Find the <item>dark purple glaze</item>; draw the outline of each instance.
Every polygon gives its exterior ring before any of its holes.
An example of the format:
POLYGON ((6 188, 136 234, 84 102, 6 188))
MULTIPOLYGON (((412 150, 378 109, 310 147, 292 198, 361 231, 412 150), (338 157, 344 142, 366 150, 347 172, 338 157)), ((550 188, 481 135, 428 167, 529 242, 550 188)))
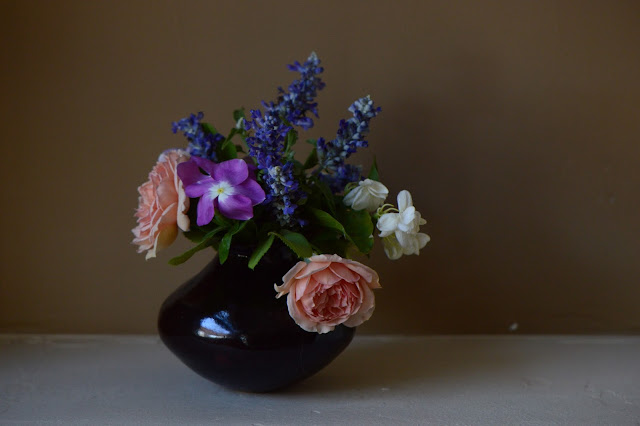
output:
POLYGON ((222 266, 216 258, 199 273, 180 287, 166 299, 161 308, 158 320, 159 333, 163 342, 183 363, 202 376, 220 385, 241 391, 264 392, 276 390, 300 381, 314 374, 327 365, 349 345, 356 329, 338 325, 334 331, 324 334, 310 333, 301 329, 289 315, 285 297, 275 299, 274 283, 281 284, 283 275, 296 263, 287 250, 274 247, 252 272, 248 267, 248 254, 236 249, 222 266))

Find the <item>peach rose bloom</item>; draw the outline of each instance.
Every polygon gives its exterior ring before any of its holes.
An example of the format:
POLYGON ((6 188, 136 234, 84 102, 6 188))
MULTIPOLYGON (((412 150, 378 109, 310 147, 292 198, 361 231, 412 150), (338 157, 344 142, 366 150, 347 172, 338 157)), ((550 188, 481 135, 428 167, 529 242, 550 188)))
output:
POLYGON ((136 214, 138 226, 132 230, 135 237, 132 242, 138 246, 138 254, 147 251, 146 259, 156 257, 156 251, 168 246, 176 239, 178 232, 178 227, 184 231, 189 230, 190 222, 186 214, 189 208, 189 199, 185 194, 181 180, 177 176, 176 165, 189 159, 189 154, 181 150, 169 150, 161 154, 157 163, 149 174, 149 180, 138 188, 139 195, 139 203, 136 214))
POLYGON ((309 258, 309 263, 300 261, 284 276, 282 286, 274 285, 278 298, 288 293, 287 301, 289 313, 296 323, 305 330, 311 332, 326 333, 332 331, 336 325, 343 324, 349 327, 358 326, 371 317, 375 307, 375 301, 372 289, 380 287, 378 274, 372 269, 358 262, 342 258, 337 255, 317 255, 309 258))

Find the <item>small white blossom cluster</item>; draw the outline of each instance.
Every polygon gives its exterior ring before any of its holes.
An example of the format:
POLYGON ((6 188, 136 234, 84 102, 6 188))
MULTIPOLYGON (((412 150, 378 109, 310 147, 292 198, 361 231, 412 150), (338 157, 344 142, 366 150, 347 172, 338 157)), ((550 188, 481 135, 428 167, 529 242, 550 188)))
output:
POLYGON ((389 192, 382 183, 368 179, 359 182, 358 186, 349 191, 343 200, 344 204, 356 210, 365 210, 372 212, 377 210, 379 235, 382 239, 385 252, 390 259, 395 260, 404 255, 419 254, 420 250, 429 242, 430 238, 427 234, 419 232, 420 226, 425 224, 426 220, 422 218, 420 214, 413 205, 411 194, 406 190, 401 191, 397 196, 398 208, 388 204, 383 204, 389 192))

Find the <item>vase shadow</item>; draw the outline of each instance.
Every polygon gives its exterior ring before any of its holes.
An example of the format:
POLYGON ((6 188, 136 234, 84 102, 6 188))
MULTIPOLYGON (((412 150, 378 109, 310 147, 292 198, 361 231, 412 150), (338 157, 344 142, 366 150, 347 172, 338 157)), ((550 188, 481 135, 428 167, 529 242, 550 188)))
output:
POLYGON ((429 383, 434 384, 446 382, 465 375, 495 373, 501 370, 512 368, 518 361, 518 357, 500 350, 500 345, 491 348, 482 337, 474 338, 425 338, 421 337, 397 338, 376 337, 357 340, 329 366, 311 378, 281 391, 282 394, 309 394, 378 389, 383 391, 395 388, 408 388, 415 384, 429 383))

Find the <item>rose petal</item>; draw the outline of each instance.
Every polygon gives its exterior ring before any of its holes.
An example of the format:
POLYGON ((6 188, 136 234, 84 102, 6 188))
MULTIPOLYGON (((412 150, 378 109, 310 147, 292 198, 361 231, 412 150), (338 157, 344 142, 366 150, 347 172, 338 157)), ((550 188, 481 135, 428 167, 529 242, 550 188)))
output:
POLYGON ((353 283, 358 281, 360 277, 358 274, 351 270, 343 264, 334 262, 335 263, 331 263, 330 268, 332 272, 345 281, 353 283))
POLYGON ((178 232, 177 227, 165 227, 161 232, 157 233, 154 243, 145 256, 145 260, 156 257, 156 253, 157 251, 167 247, 174 242, 177 236, 178 232))
POLYGON ((310 263, 311 262, 342 262, 343 260, 341 257, 335 254, 327 255, 329 254, 322 254, 320 255, 315 255, 309 258, 310 263))
POLYGON ((156 199, 158 203, 161 208, 166 208, 170 205, 176 203, 178 196, 173 181, 162 181, 158 186, 156 190, 156 199))
POLYGON ((362 294, 362 302, 357 312, 344 322, 344 326, 353 327, 360 325, 371 317, 375 308, 375 298, 372 290, 364 285, 360 287, 362 294))
POLYGON ((330 262, 323 262, 313 261, 313 256, 310 260, 310 263, 306 264, 304 268, 295 276, 296 279, 300 279, 326 268, 329 267, 330 262))
POLYGON ((368 282, 372 282, 375 276, 377 279, 377 273, 372 269, 358 262, 354 261, 349 261, 344 263, 345 266, 357 274, 362 277, 368 282))
POLYGON ((304 261, 300 261, 293 266, 283 277, 283 284, 279 286, 276 284, 274 284, 274 289, 278 293, 276 297, 278 298, 285 294, 286 294, 290 291, 292 286, 294 282, 293 278, 300 270, 306 266, 306 264, 304 261))
POLYGON ((295 290, 295 294, 294 296, 297 302, 299 300, 305 295, 308 287, 311 291, 318 286, 318 282, 311 277, 313 276, 308 276, 296 281, 295 290))
POLYGON ((292 293, 289 293, 287 300, 287 304, 289 313, 292 318, 300 327, 306 331, 311 332, 318 332, 317 327, 318 325, 316 321, 314 321, 305 314, 301 306, 294 299, 292 293))
POLYGON ((312 274, 313 278, 321 284, 327 286, 332 285, 341 280, 341 278, 332 271, 329 266, 329 268, 325 268, 312 274))

